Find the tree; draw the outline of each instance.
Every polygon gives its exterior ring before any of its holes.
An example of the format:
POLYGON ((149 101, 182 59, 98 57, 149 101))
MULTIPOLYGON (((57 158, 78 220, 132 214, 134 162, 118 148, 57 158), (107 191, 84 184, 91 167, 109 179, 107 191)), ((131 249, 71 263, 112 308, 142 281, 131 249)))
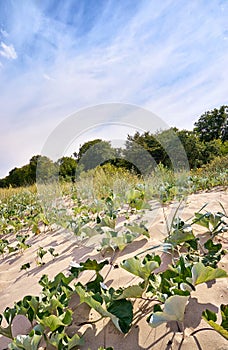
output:
POLYGON ((99 165, 102 165, 106 163, 111 162, 111 160, 116 158, 116 153, 114 148, 112 148, 110 142, 97 139, 92 141, 87 142, 80 148, 79 153, 75 153, 78 163, 79 166, 82 166, 85 171, 92 169, 99 165))
POLYGON ((131 164, 132 168, 138 170, 136 171, 142 172, 142 168, 144 173, 148 173, 160 162, 164 163, 166 157, 166 153, 164 149, 161 145, 156 136, 149 132, 145 132, 141 134, 137 132, 132 136, 128 135, 127 140, 125 146, 127 147, 123 151, 124 158, 131 164))
POLYGON ((31 158, 29 164, 30 169, 30 173, 29 175, 34 184, 37 181, 43 183, 49 182, 53 180, 53 178, 57 178, 58 173, 57 172, 57 167, 52 160, 51 161, 48 157, 40 155, 36 155, 31 158))
POLYGON ((189 164, 190 169, 195 168, 200 166, 204 163, 203 159, 204 145, 200 140, 199 137, 195 132, 191 131, 183 130, 181 130, 177 132, 177 134, 185 150, 189 164))
POLYGON ((77 152, 74 152, 74 157, 76 158, 77 162, 79 162, 84 154, 90 149, 88 148, 90 148, 96 144, 100 142, 102 142, 102 140, 101 139, 97 139, 90 141, 86 142, 81 146, 80 146, 78 154, 77 152))
POLYGON ((76 160, 70 157, 61 157, 57 162, 58 167, 59 166, 59 176, 66 180, 70 180, 73 181, 75 177, 75 175, 77 164, 76 160))
POLYGON ((228 140, 228 124, 227 120, 228 114, 228 106, 220 106, 220 110, 215 108, 214 110, 205 112, 194 125, 195 125, 194 131, 199 135, 201 141, 203 141, 208 142, 216 139, 220 139, 224 142, 228 140))

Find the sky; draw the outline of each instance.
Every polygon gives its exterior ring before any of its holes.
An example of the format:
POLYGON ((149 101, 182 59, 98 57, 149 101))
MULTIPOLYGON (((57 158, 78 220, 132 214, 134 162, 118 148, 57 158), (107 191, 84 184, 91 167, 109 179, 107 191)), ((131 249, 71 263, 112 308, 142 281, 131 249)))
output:
MULTIPOLYGON (((26 164, 33 155, 41 153, 42 147, 52 131, 70 115, 89 106, 115 102, 131 104, 145 108, 160 117, 168 126, 175 126, 181 129, 192 129, 196 120, 206 111, 227 104, 228 86, 228 0, 194 0, 190 1, 178 0, 43 0, 0 0, 0 178, 6 176, 11 169, 26 164)), ((92 133, 94 138, 101 137, 108 139, 110 129, 106 134, 102 127, 103 134, 92 133)))

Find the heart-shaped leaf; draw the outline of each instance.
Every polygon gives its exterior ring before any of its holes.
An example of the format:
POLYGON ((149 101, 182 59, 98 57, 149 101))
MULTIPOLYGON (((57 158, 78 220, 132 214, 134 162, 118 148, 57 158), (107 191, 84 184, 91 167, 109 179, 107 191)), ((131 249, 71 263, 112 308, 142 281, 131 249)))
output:
POLYGON ((228 277, 227 272, 219 268, 213 268, 209 266, 204 266, 204 264, 200 262, 197 262, 192 268, 192 276, 191 280, 188 281, 194 285, 198 285, 198 284, 207 282, 213 280, 217 278, 221 278, 228 277))
POLYGON ((155 312, 149 317, 148 321, 151 327, 155 328, 165 322, 172 321, 176 321, 183 322, 185 309, 189 297, 187 296, 183 296, 176 295, 169 297, 165 302, 163 311, 159 311, 155 312))
POLYGON ((155 257, 150 258, 152 259, 146 258, 142 261, 140 260, 136 257, 132 257, 123 261, 120 266, 129 272, 137 276, 142 278, 144 280, 148 280, 148 279, 153 271, 157 268, 158 268, 160 264, 158 260, 157 261, 155 257))

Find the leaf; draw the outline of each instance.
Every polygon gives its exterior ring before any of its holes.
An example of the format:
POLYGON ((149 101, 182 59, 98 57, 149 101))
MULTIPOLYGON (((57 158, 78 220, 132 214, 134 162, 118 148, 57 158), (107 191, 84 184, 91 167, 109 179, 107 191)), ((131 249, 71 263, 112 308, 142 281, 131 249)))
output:
POLYGON ((116 316, 119 320, 119 326, 121 330, 123 333, 127 333, 129 330, 130 329, 133 318, 133 307, 131 302, 123 299, 124 300, 117 300, 113 301, 107 309, 107 311, 116 316))
POLYGON ((166 242, 171 243, 174 245, 178 245, 178 244, 194 240, 195 238, 194 233, 193 235, 192 229, 190 225, 187 226, 180 229, 175 229, 171 235, 166 239, 166 242))
POLYGON ((37 252, 37 256, 42 260, 45 254, 47 254, 47 250, 45 250, 41 247, 40 246, 37 252))
POLYGON ((160 264, 159 265, 158 261, 152 260, 145 260, 145 259, 142 261, 137 258, 137 257, 133 257, 125 260, 121 263, 121 267, 128 271, 129 272, 137 276, 142 278, 143 280, 147 280, 150 276, 153 271, 157 268, 158 268, 160 264))
POLYGON ((228 305, 221 305, 220 308, 222 317, 222 321, 221 325, 220 325, 216 323, 217 319, 217 317, 215 313, 207 309, 202 313, 202 318, 212 327, 226 339, 228 339, 228 331, 227 327, 228 323, 228 305))
POLYGON ((222 320, 221 326, 227 330, 228 330, 228 304, 226 305, 222 304, 220 307, 221 312, 222 320))
POLYGON ((52 247, 51 246, 48 250, 50 254, 54 257, 56 257, 60 254, 57 253, 53 253, 55 252, 55 249, 52 247))
POLYGON ((208 251, 209 252, 212 254, 214 254, 218 252, 222 247, 222 244, 218 243, 219 244, 214 244, 212 240, 213 239, 209 239, 204 245, 204 246, 208 251))
POLYGON ((128 224, 126 227, 133 233, 135 233, 139 235, 143 235, 147 237, 148 238, 150 238, 149 232, 145 225, 141 222, 140 224, 132 223, 133 224, 128 224))
POLYGON ((60 318, 54 315, 51 315, 47 317, 43 317, 40 321, 41 324, 46 327, 50 328, 50 329, 52 332, 55 331, 58 327, 63 326, 64 326, 64 323, 59 319, 60 318))
POLYGON ((4 316, 6 320, 9 325, 11 324, 13 320, 16 315, 17 312, 15 307, 13 308, 11 308, 7 307, 3 313, 4 316))
POLYGON ((7 247, 9 254, 18 250, 18 248, 16 247, 7 246, 7 247))
POLYGON ((55 333, 54 335, 53 333, 49 339, 50 344, 54 346, 55 348, 60 349, 65 349, 70 350, 76 347, 80 346, 84 344, 83 340, 78 334, 74 334, 73 337, 70 338, 69 336, 64 333, 55 333))
POLYGON ((217 321, 217 317, 215 313, 210 310, 206 309, 203 313, 203 314, 206 320, 207 319, 209 321, 211 320, 215 322, 217 321))
POLYGON ((129 298, 138 298, 142 297, 143 291, 144 293, 144 288, 143 288, 139 285, 132 285, 134 286, 130 286, 123 289, 120 289, 116 291, 117 295, 118 296, 114 298, 117 300, 129 298))
POLYGON ((202 261, 205 266, 207 266, 216 267, 218 262, 220 261, 222 256, 225 255, 225 251, 223 250, 222 249, 222 244, 218 243, 219 244, 214 244, 211 238, 204 244, 204 246, 208 251, 203 257, 202 261))
POLYGON ((80 297, 80 302, 82 303, 84 302, 99 313, 101 316, 105 317, 109 317, 112 321, 116 327, 120 332, 123 332, 121 328, 119 322, 121 321, 116 316, 104 308, 101 304, 101 303, 94 299, 94 296, 92 292, 87 292, 82 288, 83 287, 79 284, 75 286, 75 290, 76 292, 80 297))
POLYGON ((105 260, 99 263, 95 260, 87 259, 86 262, 81 262, 80 264, 74 263, 72 263, 70 268, 70 272, 76 276, 74 277, 78 277, 79 273, 83 271, 90 270, 96 271, 97 274, 105 265, 109 264, 108 260, 105 260))
POLYGON ((26 270, 30 268, 31 267, 30 263, 26 263, 22 265, 20 269, 21 270, 26 270))
POLYGON ((34 329, 28 334, 30 335, 18 335, 13 341, 13 342, 8 345, 8 348, 11 350, 16 350, 20 349, 29 350, 36 350, 39 348, 39 344, 41 340, 43 332, 43 329, 41 325, 38 325, 34 327, 34 329))
POLYGON ((213 268, 209 266, 207 266, 205 267, 203 263, 202 263, 199 262, 192 266, 192 278, 190 282, 191 283, 194 285, 197 285, 201 283, 207 282, 213 280, 217 278, 223 278, 228 276, 226 272, 226 271, 223 270, 219 268, 213 268))
POLYGON ((65 313, 59 316, 59 317, 55 315, 51 315, 47 317, 42 317, 44 318, 40 319, 40 324, 46 327, 50 328, 50 329, 52 332, 56 330, 61 326, 66 326, 71 324, 72 320, 72 311, 71 311, 68 309, 65 313))
POLYGON ((97 274, 96 279, 87 283, 86 285, 86 289, 89 291, 92 291, 94 293, 100 292, 101 290, 101 284, 103 281, 103 277, 99 274, 97 274))
POLYGON ((198 212, 196 213, 195 214, 195 220, 192 222, 197 224, 199 225, 207 228, 208 230, 209 228, 209 223, 210 225, 208 215, 209 214, 211 213, 202 214, 198 212))
POLYGON ((80 336, 78 334, 74 334, 72 338, 71 336, 71 338, 67 336, 67 338, 66 336, 67 340, 68 350, 70 350, 76 347, 76 346, 80 346, 83 345, 84 342, 82 338, 80 338, 80 336))
POLYGON ((189 297, 187 296, 183 296, 175 295, 170 297, 165 301, 165 302, 163 311, 159 311, 155 312, 149 317, 148 321, 150 326, 154 328, 160 325, 165 322, 174 321, 176 321, 183 322, 185 309, 189 297))

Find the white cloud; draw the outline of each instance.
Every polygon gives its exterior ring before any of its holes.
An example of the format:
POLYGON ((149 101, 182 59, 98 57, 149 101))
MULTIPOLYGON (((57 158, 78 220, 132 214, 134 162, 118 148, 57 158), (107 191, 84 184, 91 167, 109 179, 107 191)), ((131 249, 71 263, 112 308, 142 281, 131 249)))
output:
POLYGON ((13 45, 8 45, 3 42, 1 42, 0 46, 2 50, 0 50, 0 55, 7 58, 8 59, 17 59, 17 54, 13 45))

